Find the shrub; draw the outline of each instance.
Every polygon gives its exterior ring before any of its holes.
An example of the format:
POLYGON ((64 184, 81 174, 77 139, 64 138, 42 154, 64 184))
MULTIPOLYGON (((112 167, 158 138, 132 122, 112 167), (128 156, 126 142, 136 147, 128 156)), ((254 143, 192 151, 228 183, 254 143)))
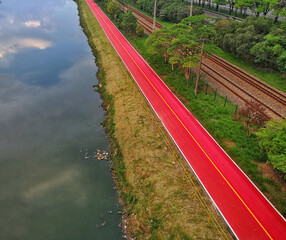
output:
POLYGON ((144 28, 140 25, 139 24, 136 28, 136 35, 139 37, 143 37, 144 35, 144 28))
POLYGON ((286 49, 279 57, 277 60, 277 64, 280 71, 282 72, 286 72, 286 49))
POLYGON ((257 134, 260 140, 259 144, 262 150, 266 152, 268 156, 269 160, 267 161, 270 163, 283 174, 285 179, 286 169, 286 120, 284 119, 280 119, 282 120, 276 121, 272 120, 267 123, 265 128, 261 128, 257 134))

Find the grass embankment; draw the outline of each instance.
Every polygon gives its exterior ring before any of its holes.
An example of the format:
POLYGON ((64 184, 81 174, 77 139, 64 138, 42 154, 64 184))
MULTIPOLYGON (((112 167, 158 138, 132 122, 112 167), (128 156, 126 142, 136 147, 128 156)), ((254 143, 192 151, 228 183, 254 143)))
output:
POLYGON ((206 84, 201 81, 198 95, 194 96, 194 89, 195 81, 191 81, 186 88, 186 82, 183 71, 171 71, 171 64, 165 64, 163 57, 151 55, 148 53, 144 44, 145 39, 137 39, 135 40, 129 39, 137 49, 157 72, 173 90, 187 107, 202 123, 216 140, 221 145, 243 170, 270 200, 285 217, 286 213, 285 185, 281 177, 281 182, 276 182, 266 176, 266 174, 261 170, 268 166, 265 165, 266 157, 261 151, 259 147, 257 138, 253 133, 249 136, 245 127, 242 123, 233 120, 233 116, 236 106, 229 102, 225 103, 224 97, 220 96, 216 96, 215 92, 208 88, 208 94, 206 94, 206 84))
POLYGON ((231 238, 225 228, 220 232, 214 223, 214 212, 209 223, 209 213, 201 203, 202 200, 209 202, 204 196, 200 201, 198 195, 203 194, 197 183, 192 187, 187 179, 189 169, 184 162, 180 163, 178 157, 173 164, 173 154, 178 155, 168 142, 166 146, 163 130, 158 131, 159 124, 151 111, 146 105, 136 86, 131 79, 116 53, 110 44, 84 0, 77 0, 79 6, 81 22, 90 44, 96 56, 99 67, 100 91, 104 98, 104 105, 107 110, 107 118, 105 122, 112 145, 114 171, 119 185, 119 192, 126 205, 128 211, 129 227, 134 236, 138 239, 217 239, 220 235, 222 239, 231 238), (187 170, 185 174, 181 166, 187 170))

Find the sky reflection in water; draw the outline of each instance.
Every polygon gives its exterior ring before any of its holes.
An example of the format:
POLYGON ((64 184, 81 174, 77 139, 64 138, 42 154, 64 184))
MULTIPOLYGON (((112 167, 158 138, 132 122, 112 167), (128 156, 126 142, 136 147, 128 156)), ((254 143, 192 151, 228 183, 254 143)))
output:
POLYGON ((90 155, 98 149, 108 149, 108 142, 100 125, 104 118, 104 113, 100 107, 101 101, 98 94, 93 92, 92 85, 97 84, 96 73, 97 69, 85 36, 79 26, 76 5, 72 0, 1 0, 0 9, 0 154, 0 240, 22 239, 120 239, 121 231, 119 227, 120 216, 116 214, 118 210, 116 193, 113 189, 113 183, 107 162, 84 157, 86 151, 90 155), (103 222, 108 222, 103 228, 96 228, 103 222))

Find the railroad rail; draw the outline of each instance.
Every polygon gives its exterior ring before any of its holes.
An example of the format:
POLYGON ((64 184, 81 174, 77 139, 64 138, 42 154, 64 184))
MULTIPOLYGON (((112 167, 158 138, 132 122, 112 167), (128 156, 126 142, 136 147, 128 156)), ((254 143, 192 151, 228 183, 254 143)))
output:
MULTIPOLYGON (((260 80, 254 77, 235 66, 223 59, 211 53, 207 53, 210 57, 208 58, 212 63, 217 65, 222 68, 226 71, 234 75, 242 81, 248 84, 278 104, 282 109, 285 108, 286 110, 286 94, 285 94, 266 84, 260 80)), ((222 83, 222 80, 220 80, 212 74, 209 73, 205 70, 202 71, 206 74, 211 78, 222 85, 225 88, 237 97, 247 104, 252 105, 250 99, 251 99, 263 106, 267 110, 271 113, 271 116, 280 117, 285 118, 286 113, 282 113, 277 111, 267 104, 262 100, 260 100, 251 93, 234 83, 228 79, 220 73, 209 66, 205 62, 205 60, 203 60, 202 64, 221 78, 225 80, 231 84, 233 89, 229 87, 222 83), (247 99, 241 94, 247 95, 247 99)), ((147 16, 136 9, 128 5, 124 5, 127 9, 131 10, 137 18, 140 25, 144 27, 147 33, 151 34, 153 31, 152 27, 153 25, 153 19, 147 16)), ((156 21, 156 28, 160 29, 164 26, 156 21)))
MULTIPOLYGON (((216 81, 229 91, 240 99, 245 103, 253 107, 255 107, 252 103, 240 94, 239 94, 237 90, 241 91, 244 94, 251 99, 258 103, 266 109, 268 110, 279 117, 283 117, 281 114, 271 108, 261 101, 256 98, 246 91, 239 86, 234 83, 229 79, 225 77, 221 74, 217 72, 214 73, 220 76, 219 77, 223 79, 229 83, 235 88, 236 88, 236 91, 232 88, 223 83, 221 80, 210 73, 203 68, 201 70, 208 76, 216 81)), ((203 62, 202 61, 202 65, 211 70, 214 71, 210 66, 203 62)), ((258 109, 256 110, 262 114, 266 114, 264 112, 258 109)))
POLYGON ((286 106, 286 94, 284 94, 278 91, 274 88, 257 79, 245 72, 233 65, 221 58, 213 54, 209 53, 207 53, 211 56, 210 60, 221 66, 240 78, 244 80, 251 85, 255 87, 266 94, 270 96, 278 102, 286 106))
MULTIPOLYGON (((223 68, 223 69, 237 77, 241 81, 242 81, 239 85, 235 83, 228 78, 217 71, 205 63, 205 61, 202 62, 202 65, 206 67, 211 71, 218 75, 220 79, 210 74, 206 74, 219 83, 225 88, 230 89, 223 84, 222 85, 222 81, 227 81, 231 85, 233 89, 235 89, 232 93, 235 91, 237 93, 235 95, 246 103, 251 105, 241 94, 237 94, 239 92, 244 93, 242 94, 247 95, 248 99, 251 99, 258 103, 262 106, 272 114, 271 116, 280 117, 284 118, 286 113, 282 110, 286 108, 286 95, 272 87, 266 84, 260 80, 254 77, 235 66, 231 64, 223 59, 213 54, 209 53, 207 54, 211 56, 207 59, 215 64, 223 68), (276 102, 276 106, 280 106, 279 108, 283 111, 277 111, 276 109, 270 106, 265 102, 267 101, 260 100, 255 96, 249 90, 245 90, 241 87, 246 85, 244 83, 248 84, 257 91, 261 93, 266 97, 270 98, 272 103, 276 102)), ((203 72, 206 73, 206 71, 203 72)))
MULTIPOLYGON (((140 18, 139 23, 141 25, 143 25, 143 27, 147 27, 148 28, 147 31, 150 31, 151 28, 151 34, 153 31, 153 19, 134 8, 128 5, 124 4, 122 4, 124 8, 126 8, 130 10, 134 13, 139 16, 145 20, 146 20, 147 23, 146 23, 142 20, 140 18), (148 24, 149 22, 149 26, 148 24)), ((161 29, 163 26, 163 25, 157 22, 156 21, 155 26, 157 29, 161 29)))
POLYGON ((213 17, 218 18, 222 18, 230 20, 230 19, 238 21, 242 21, 244 19, 233 16, 229 15, 219 12, 204 8, 202 9, 205 14, 206 12, 206 16, 208 14, 213 17))
POLYGON ((153 32, 153 28, 142 20, 138 18, 137 19, 138 24, 142 26, 145 30, 145 32, 146 30, 148 34, 151 34, 153 32))

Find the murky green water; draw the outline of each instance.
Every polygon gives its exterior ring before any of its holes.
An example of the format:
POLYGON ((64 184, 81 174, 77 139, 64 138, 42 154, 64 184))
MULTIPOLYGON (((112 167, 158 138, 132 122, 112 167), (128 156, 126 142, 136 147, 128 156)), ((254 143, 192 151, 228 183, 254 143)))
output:
POLYGON ((47 240, 70 240, 75 239, 112 240, 121 239, 120 216, 116 193, 107 161, 99 161, 92 157, 94 151, 108 149, 108 141, 100 124, 104 118, 99 95, 93 91, 93 85, 97 83, 96 75, 97 68, 86 38, 80 28, 76 3, 71 0, 2 0, 0 4, 0 240, 7 240, 47 240))

